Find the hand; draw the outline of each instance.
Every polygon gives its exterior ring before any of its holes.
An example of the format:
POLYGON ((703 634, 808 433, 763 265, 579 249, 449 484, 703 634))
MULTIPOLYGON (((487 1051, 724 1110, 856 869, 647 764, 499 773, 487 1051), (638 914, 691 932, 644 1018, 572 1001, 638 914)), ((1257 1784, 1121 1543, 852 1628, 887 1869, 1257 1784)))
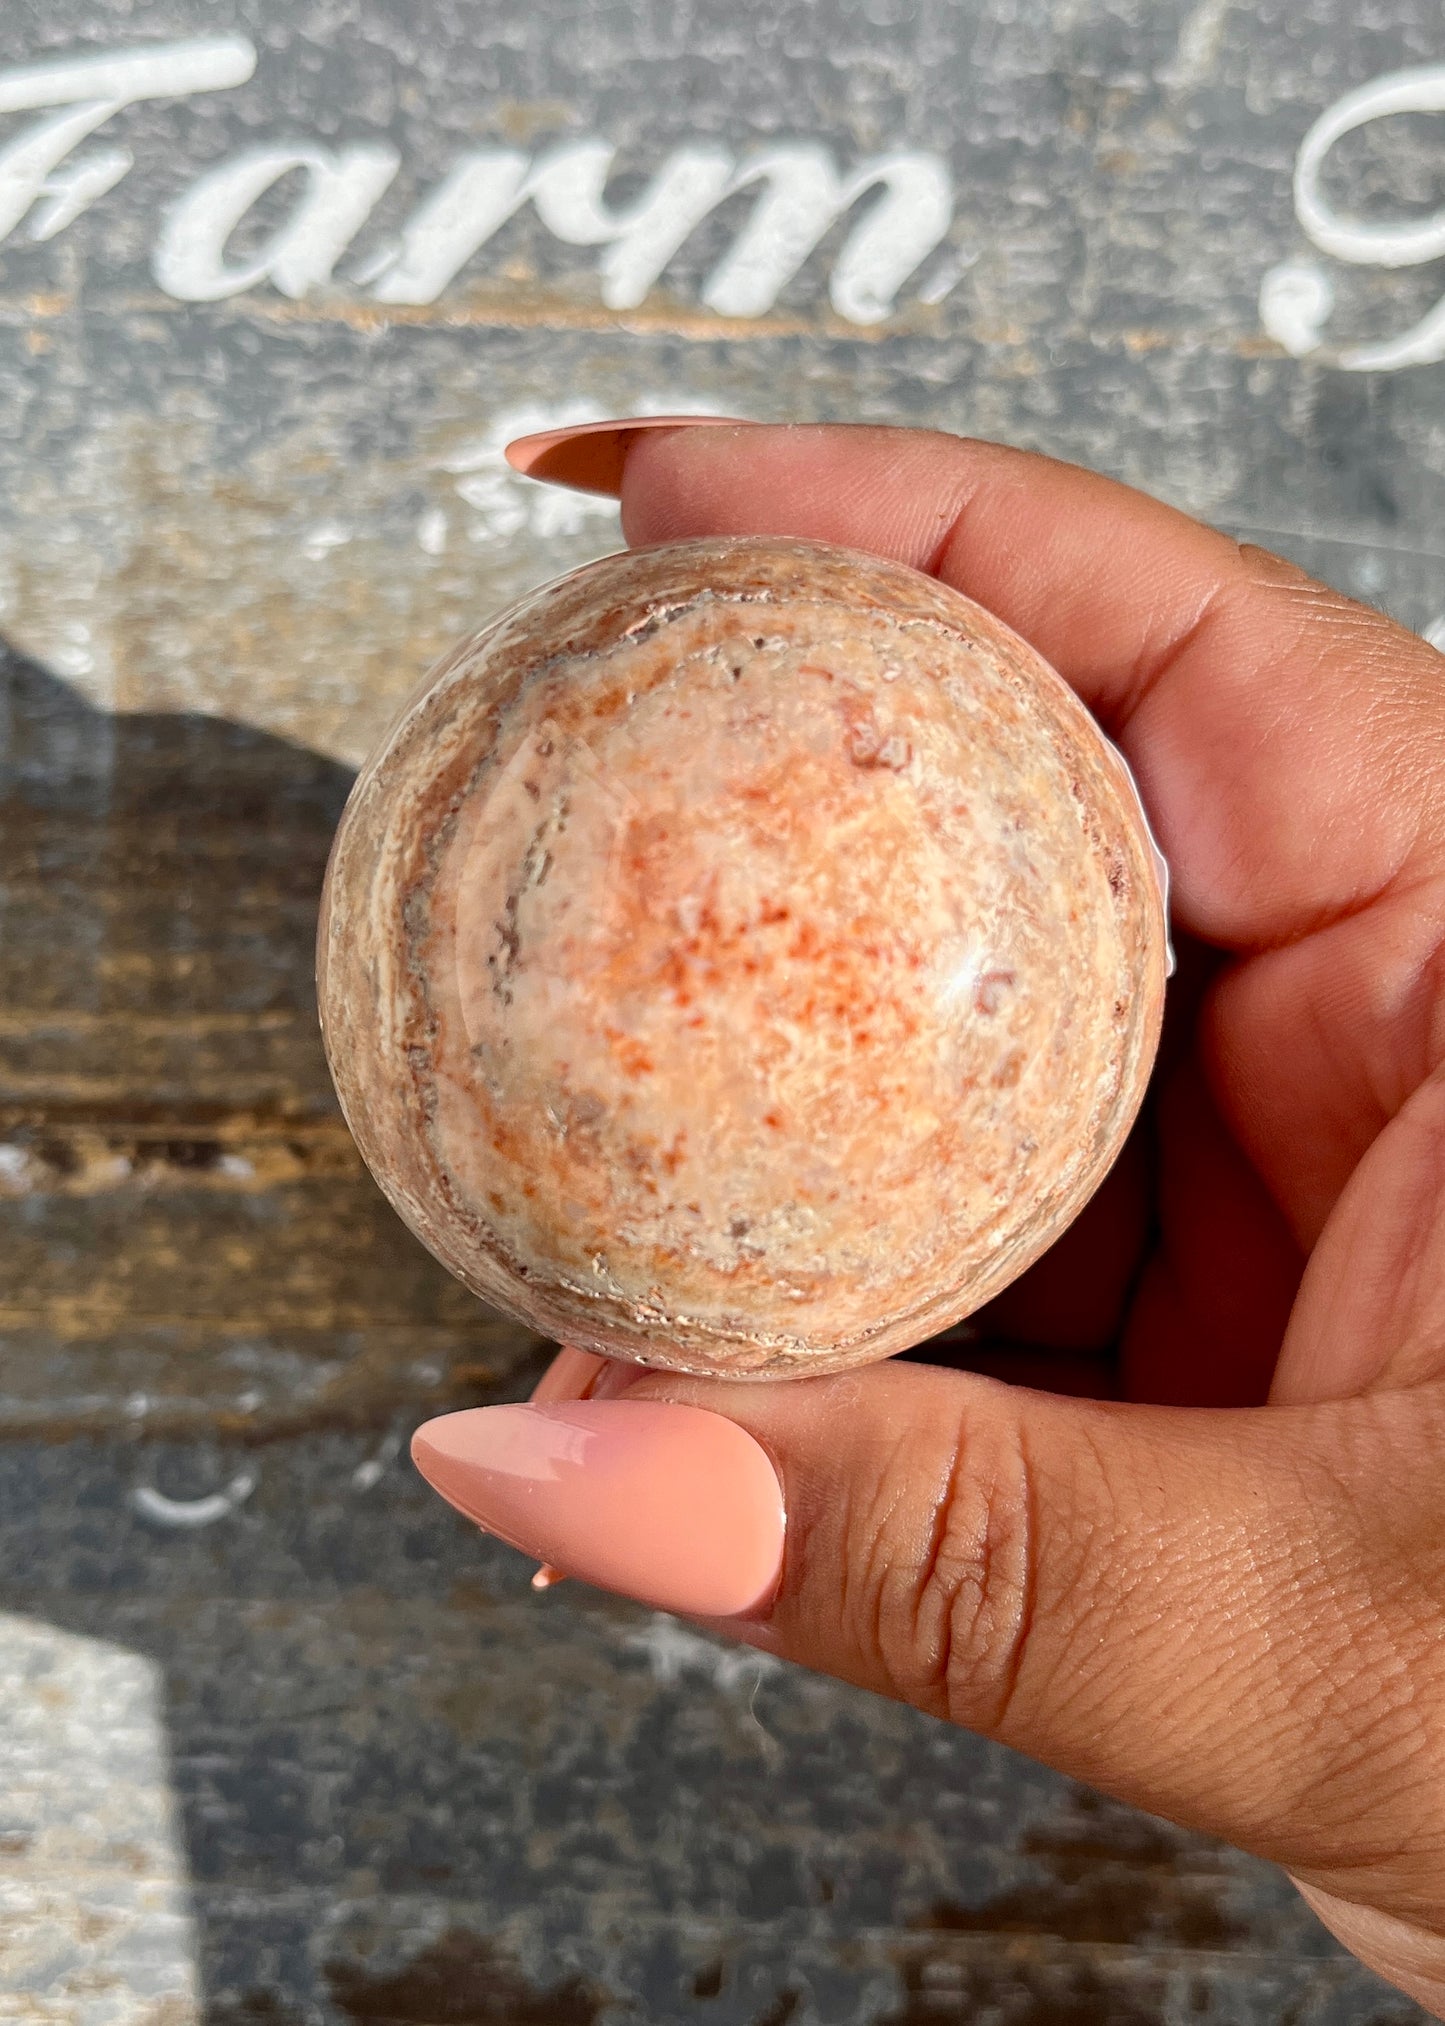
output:
MULTIPOLYGON (((587 1531, 499 1524, 480 1491, 503 1418, 538 1414, 520 1407, 455 1417, 450 1492, 483 1523, 552 1556, 575 1535, 571 1571, 699 1614, 731 1596, 669 1575, 659 1533, 622 1543, 632 1484, 667 1503, 667 1467, 698 1457, 692 1497, 670 1493, 706 1555, 767 1527, 755 1460, 766 1455, 781 1482, 787 1534, 775 1583, 715 1628, 998 1739, 1116 1795, 1278 1861, 1348 1948, 1445 2017, 1445 1075, 1445 660, 1383 617, 1121 485, 1035 456, 941 436, 867 428, 713 428, 624 438, 623 523, 633 543, 730 532, 808 535, 897 557, 955 584, 1023 634, 1077 689, 1133 764, 1171 869, 1182 963, 1155 1090, 1130 1150, 1074 1232, 976 1322, 988 1364, 1051 1390, 905 1360, 779 1387, 682 1379, 563 1352, 537 1397, 679 1404, 646 1417, 647 1454, 587 1531)), ((443 1480, 444 1421, 419 1437, 422 1465, 443 1480)), ((587 1506, 590 1463, 569 1495, 587 1506)))

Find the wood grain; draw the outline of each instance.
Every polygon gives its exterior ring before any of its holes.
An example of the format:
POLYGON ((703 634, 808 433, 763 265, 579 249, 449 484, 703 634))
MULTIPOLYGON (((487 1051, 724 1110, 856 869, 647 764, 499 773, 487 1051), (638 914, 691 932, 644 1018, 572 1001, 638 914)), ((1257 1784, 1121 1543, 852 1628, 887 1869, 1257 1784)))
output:
MULTIPOLYGON (((1275 1871, 1093 1796, 959 1733, 568 1585, 534 1599, 524 1564, 439 1507, 400 1457, 409 1425, 436 1406, 524 1393, 541 1347, 490 1318, 411 1241, 364 1173, 336 1110, 316 1031, 311 946, 323 862, 353 769, 431 660, 533 585, 618 544, 616 513, 509 477, 499 457, 508 433, 641 410, 912 423, 1028 444, 1137 482, 1445 638, 1445 470, 1438 368, 1344 372, 1338 347, 1408 331, 1439 298, 1439 262, 1389 269, 1329 260, 1304 235, 1291 190, 1300 141, 1325 108, 1375 76, 1445 60, 1434 0, 1234 6, 1223 0, 711 0, 580 8, 565 0, 5 0, 0 70, 217 35, 245 39, 255 73, 235 89, 130 106, 62 165, 121 172, 64 230, 0 240, 0 741, 0 1683, 0 2021, 29 2026, 1380 2026, 1422 2016, 1335 1949, 1275 1871), (431 304, 383 305, 364 274, 462 157, 511 148, 531 162, 586 137, 617 151, 605 200, 621 213, 682 149, 826 148, 840 174, 901 149, 947 165, 954 222, 883 321, 851 322, 829 292, 866 197, 826 229, 763 314, 720 318, 704 297, 750 216, 739 192, 685 238, 643 303, 617 311, 603 298, 604 245, 559 234, 523 202, 431 304), (322 287, 294 297, 266 277, 214 303, 175 300, 152 269, 162 217, 197 180, 253 149, 392 147, 399 170, 322 287), (1320 347, 1296 358, 1263 325, 1262 295, 1281 270, 1327 311, 1320 347)), ((1439 201, 1433 121, 1381 120, 1342 141, 1324 183, 1342 213, 1424 219, 1439 201)), ((303 194, 298 170, 232 236, 225 258, 247 262, 303 194)), ((40 115, 0 118, 3 149, 40 115)))
POLYGON ((42 1427, 52 1436, 117 1427, 179 1434, 217 1426, 259 1437, 320 1424, 385 1426, 391 1416, 469 1400, 531 1359, 540 1340, 489 1315, 409 1238, 365 1173, 339 1115, 320 1047, 311 973, 316 911, 325 857, 350 777, 345 769, 258 732, 202 717, 99 717, 42 672, 12 657, 3 666, 8 757, 0 809, 0 1193, 0 1431, 42 1427))

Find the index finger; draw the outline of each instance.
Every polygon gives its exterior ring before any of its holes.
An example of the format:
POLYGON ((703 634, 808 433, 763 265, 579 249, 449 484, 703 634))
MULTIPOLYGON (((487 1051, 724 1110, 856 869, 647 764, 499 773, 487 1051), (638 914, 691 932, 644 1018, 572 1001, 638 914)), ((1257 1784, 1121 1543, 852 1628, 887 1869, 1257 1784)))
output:
POLYGON ((634 544, 730 532, 807 536, 889 555, 951 582, 1025 636, 1079 692, 1131 759, 1174 876, 1174 912, 1182 926, 1223 946, 1254 952, 1292 942, 1445 865, 1445 660, 1422 640, 1265 552, 1245 546, 1126 486, 1037 455, 936 433, 855 426, 713 427, 638 434, 627 445, 622 491, 625 531, 634 544))

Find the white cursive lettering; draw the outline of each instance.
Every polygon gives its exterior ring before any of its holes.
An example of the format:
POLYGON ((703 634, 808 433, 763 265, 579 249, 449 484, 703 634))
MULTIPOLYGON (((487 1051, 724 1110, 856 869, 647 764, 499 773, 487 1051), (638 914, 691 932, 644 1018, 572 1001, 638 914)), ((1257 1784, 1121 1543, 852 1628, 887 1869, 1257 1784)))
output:
POLYGON ((605 141, 589 139, 559 147, 535 163, 513 150, 488 151, 464 157, 403 227, 397 251, 363 271, 379 300, 396 303, 430 303, 505 222, 530 199, 552 235, 572 245, 601 245, 602 296, 609 308, 638 306, 693 231, 726 199, 762 183, 766 186, 740 236, 703 287, 703 303, 721 315, 744 317, 764 315, 832 225, 874 188, 883 193, 849 235, 834 266, 830 296, 839 314, 856 323, 876 323, 891 313, 901 283, 946 235, 952 220, 953 191, 946 165, 931 155, 899 151, 840 175, 828 150, 808 144, 777 147, 738 168, 720 146, 677 149, 635 202, 619 210, 608 207, 604 193, 617 151, 605 141))
MULTIPOLYGON (((1294 175, 1295 208, 1303 230, 1322 253, 1351 264, 1397 269, 1445 256, 1445 210, 1417 220, 1372 221, 1340 215, 1323 191, 1324 164, 1339 139, 1373 121, 1403 113, 1445 113, 1445 65, 1433 64, 1386 74, 1344 95, 1315 121, 1301 144, 1294 175)), ((1310 262, 1288 262, 1268 271, 1261 284, 1260 311, 1265 330, 1295 356, 1308 356, 1325 348, 1325 326, 1335 299, 1329 276, 1310 262)), ((1413 326, 1382 340, 1339 348, 1331 354, 1333 364, 1347 371, 1387 371, 1445 361, 1445 302, 1444 298, 1413 326)))
POLYGON ((833 268, 829 296, 837 313, 855 324, 875 324, 890 315, 899 286, 950 229, 953 207, 952 181, 944 164, 933 156, 902 152, 868 161, 847 177, 840 177, 827 149, 806 144, 776 147, 743 167, 734 182, 740 190, 762 181, 767 187, 739 239, 703 288, 703 302, 722 315, 761 316, 832 225, 865 193, 878 186, 884 193, 850 234, 833 268))
POLYGON ((299 299, 330 280, 335 265, 395 175, 401 158, 393 148, 380 144, 357 144, 334 151, 301 143, 248 151, 199 179, 164 215, 153 259, 153 271, 160 288, 183 301, 213 301, 238 294, 268 279, 286 296, 299 299), (247 261, 226 262, 226 243, 260 197, 283 178, 299 170, 307 184, 287 219, 247 261))
POLYGON ((1385 75, 1345 95, 1313 124, 1301 145, 1294 176, 1294 198, 1299 221, 1314 244, 1334 258, 1353 263, 1395 268, 1420 263, 1445 255, 1445 211, 1420 220, 1375 223, 1338 216, 1324 196, 1321 179, 1324 163, 1337 141, 1346 134, 1376 120, 1400 114, 1445 112, 1445 65, 1429 65, 1385 75))
POLYGON ((602 246, 602 295, 609 308, 630 308, 640 303, 684 240, 728 192, 732 176, 732 159, 720 148, 689 148, 674 152, 640 198, 620 212, 609 211, 602 198, 616 150, 603 140, 585 140, 555 149, 535 164, 515 151, 494 151, 465 156, 402 229, 399 251, 382 269, 374 294, 385 303, 431 302, 508 218, 530 199, 549 231, 569 244, 602 246))
MULTIPOLYGON (((698 143, 673 150, 637 198, 615 205, 606 196, 618 151, 604 139, 588 137, 559 145, 536 158, 508 147, 468 152, 422 200, 390 246, 375 252, 349 277, 384 304, 432 303, 514 214, 530 203, 546 230, 565 244, 598 248, 602 300, 621 311, 641 304, 686 242, 728 199, 750 194, 752 205, 732 244, 705 280, 701 300, 719 316, 763 316, 837 224, 849 220, 829 278, 832 307, 850 323, 873 324, 890 316, 903 283, 946 236, 953 220, 953 188, 947 164, 931 153, 897 149, 842 170, 826 147, 810 142, 782 142, 740 162, 720 145, 698 143)), ((400 156, 385 142, 357 142, 333 148, 302 138, 256 146, 203 173, 164 213, 151 265, 160 288, 182 301, 217 301, 266 283, 297 300, 324 286, 398 172, 400 156), (254 251, 231 251, 232 239, 267 193, 292 176, 302 179, 283 220, 254 251)), ((132 156, 117 146, 68 162, 75 148, 126 104, 243 84, 254 72, 257 52, 241 37, 214 37, 0 71, 0 112, 44 113, 0 152, 0 239, 28 216, 33 240, 55 236, 130 171, 132 156)))
POLYGON ((42 240, 53 236, 122 178, 133 163, 127 150, 110 149, 59 174, 62 163, 82 141, 129 104, 230 88, 247 81, 255 69, 256 51, 241 37, 213 37, 117 54, 106 52, 75 59, 24 66, 0 72, 0 113, 66 108, 38 121, 0 151, 0 241, 7 237, 36 205, 30 236, 42 240))

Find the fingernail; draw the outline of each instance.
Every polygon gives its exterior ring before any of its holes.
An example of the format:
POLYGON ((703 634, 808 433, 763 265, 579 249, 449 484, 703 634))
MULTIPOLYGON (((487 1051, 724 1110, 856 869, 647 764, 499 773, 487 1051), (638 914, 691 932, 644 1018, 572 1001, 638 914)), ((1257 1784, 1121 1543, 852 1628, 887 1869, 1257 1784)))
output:
POLYGON ((575 490, 614 497, 619 496, 629 441, 642 431, 710 426, 738 426, 744 419, 704 415, 672 415, 605 420, 564 429, 539 432, 515 439, 506 446, 503 454, 511 467, 524 476, 575 490))
POLYGON ((412 1458, 431 1486, 474 1523, 555 1571, 669 1612, 702 1617, 730 1617, 755 1609, 770 1596, 781 1567, 785 1520, 781 1485, 766 1451, 736 1423, 706 1410, 669 1402, 622 1399, 510 1405, 462 1411, 427 1422, 412 1438, 412 1458))

